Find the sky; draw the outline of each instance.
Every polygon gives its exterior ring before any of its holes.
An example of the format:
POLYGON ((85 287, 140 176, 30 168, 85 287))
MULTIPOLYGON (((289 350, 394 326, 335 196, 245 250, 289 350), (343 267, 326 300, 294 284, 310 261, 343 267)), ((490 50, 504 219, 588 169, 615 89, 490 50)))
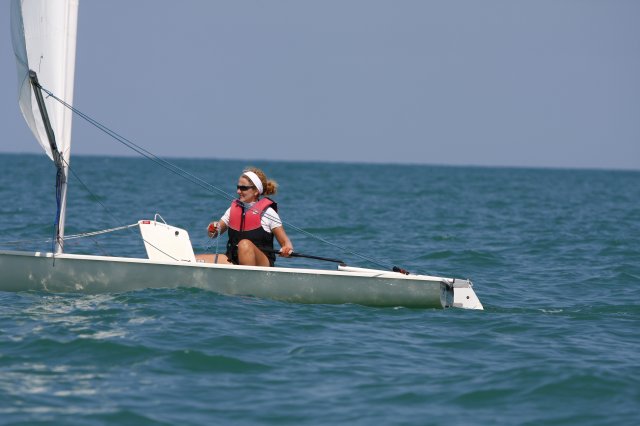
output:
MULTIPOLYGON (((640 0, 376 0, 164 1, 140 0, 80 1, 74 106, 157 156, 168 157, 495 166, 624 169, 640 170, 640 0)), ((42 151, 22 119, 17 104, 17 80, 9 28, 9 1, 5 1, 0 11, 0 113, 3 135, 0 141, 1 153, 38 153, 42 151)), ((72 153, 88 155, 136 155, 76 117, 73 124, 72 153)))

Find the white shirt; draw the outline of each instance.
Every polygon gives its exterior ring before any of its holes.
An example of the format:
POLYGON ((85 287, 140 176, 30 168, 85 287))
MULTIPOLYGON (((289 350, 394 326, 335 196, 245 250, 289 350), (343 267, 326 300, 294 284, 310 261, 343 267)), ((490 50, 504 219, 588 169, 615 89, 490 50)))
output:
MULTIPOLYGON (((282 226, 282 222, 277 212, 273 208, 269 207, 264 213, 261 218, 261 225, 263 229, 267 232, 272 233, 273 229, 282 226)), ((230 213, 231 207, 229 207, 221 218, 220 221, 224 222, 227 227, 229 226, 230 218, 230 213)), ((245 204, 248 209, 256 203, 245 204)))

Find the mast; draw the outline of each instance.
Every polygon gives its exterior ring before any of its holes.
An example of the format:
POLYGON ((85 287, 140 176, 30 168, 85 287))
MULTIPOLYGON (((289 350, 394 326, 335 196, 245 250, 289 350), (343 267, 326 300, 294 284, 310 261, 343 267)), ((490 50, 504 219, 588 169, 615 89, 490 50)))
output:
POLYGON ((77 31, 78 0, 11 0, 10 5, 12 42, 18 73, 18 101, 23 117, 46 154, 54 163, 57 169, 56 184, 55 253, 63 253, 66 209, 67 187, 71 148, 72 113, 77 31))
POLYGON ((56 178, 56 193, 57 207, 55 229, 55 253, 59 254, 63 252, 64 240, 64 228, 66 213, 66 199, 67 187, 68 165, 59 151, 56 143, 55 134, 52 127, 42 93, 42 88, 38 81, 37 75, 35 71, 29 69, 29 77, 44 126, 47 137, 53 158, 54 163, 57 169, 56 178))

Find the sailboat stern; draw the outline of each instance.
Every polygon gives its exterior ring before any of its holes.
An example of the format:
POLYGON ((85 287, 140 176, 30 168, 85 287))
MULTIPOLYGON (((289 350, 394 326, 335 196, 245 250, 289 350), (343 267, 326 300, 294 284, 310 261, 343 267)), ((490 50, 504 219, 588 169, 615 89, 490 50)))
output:
POLYGON ((465 309, 484 310, 483 306, 478 297, 473 289, 473 283, 469 280, 464 280, 456 279, 450 284, 453 291, 453 297, 452 304, 447 306, 465 309))

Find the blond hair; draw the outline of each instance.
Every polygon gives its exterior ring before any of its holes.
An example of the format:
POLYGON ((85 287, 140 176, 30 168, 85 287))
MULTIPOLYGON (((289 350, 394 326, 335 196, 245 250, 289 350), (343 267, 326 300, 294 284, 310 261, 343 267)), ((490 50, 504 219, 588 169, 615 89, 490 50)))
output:
POLYGON ((263 186, 263 195, 273 195, 277 193, 278 186, 277 182, 273 180, 269 180, 266 175, 261 169, 254 167, 246 167, 243 171, 243 177, 245 172, 252 172, 256 174, 259 178, 263 186))

